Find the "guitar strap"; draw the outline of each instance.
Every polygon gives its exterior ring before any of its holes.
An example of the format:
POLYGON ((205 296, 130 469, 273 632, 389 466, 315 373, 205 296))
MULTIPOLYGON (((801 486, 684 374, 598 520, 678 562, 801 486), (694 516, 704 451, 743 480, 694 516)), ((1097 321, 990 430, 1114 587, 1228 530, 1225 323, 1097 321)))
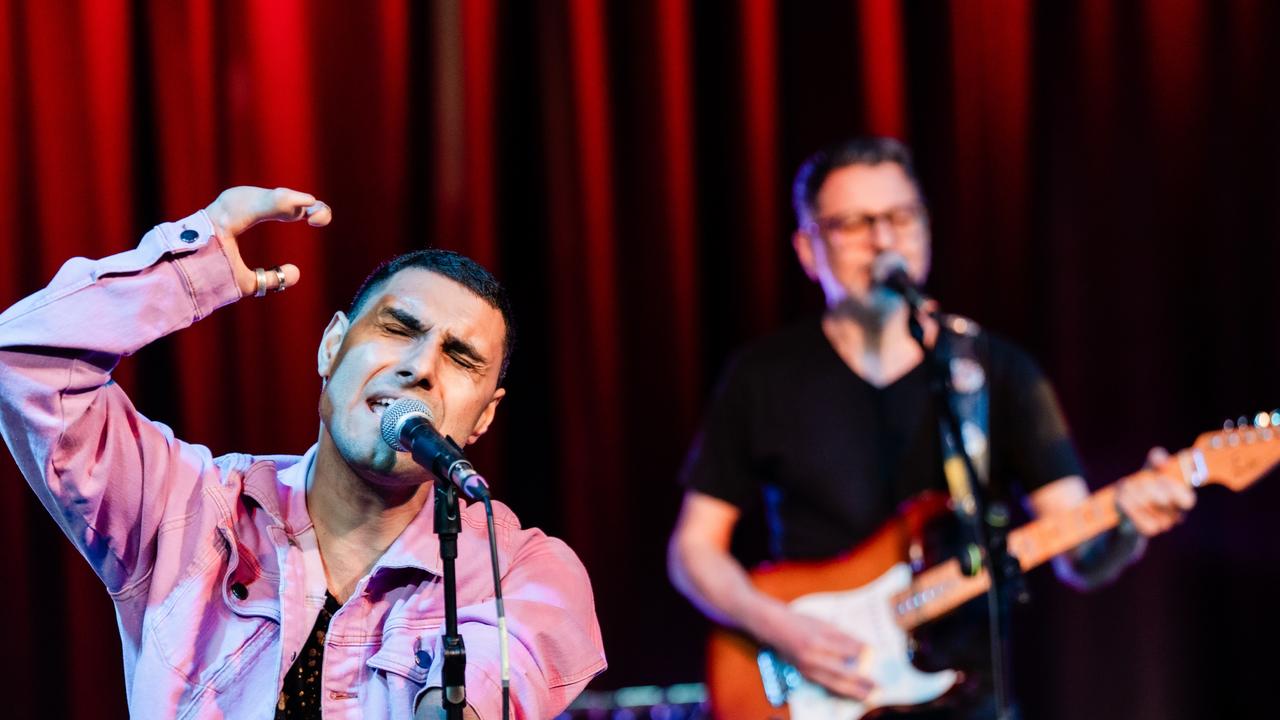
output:
MULTIPOLYGON (((982 487, 990 489, 989 466, 989 388, 986 375, 978 351, 980 327, 974 322, 960 315, 939 315, 940 330, 936 350, 951 372, 953 412, 960 425, 963 442, 982 487)), ((976 513, 976 502, 962 456, 943 420, 940 416, 938 420, 942 442, 943 468, 956 512, 972 516, 976 513)))

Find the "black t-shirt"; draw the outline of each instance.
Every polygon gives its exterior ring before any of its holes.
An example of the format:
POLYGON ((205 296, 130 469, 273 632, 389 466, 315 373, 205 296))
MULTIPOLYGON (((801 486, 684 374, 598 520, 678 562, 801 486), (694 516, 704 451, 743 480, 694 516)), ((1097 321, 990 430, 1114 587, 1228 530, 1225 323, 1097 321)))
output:
MULTIPOLYGON (((682 472, 685 486, 747 510, 763 501, 768 526, 770 554, 776 559, 828 558, 853 548, 891 518, 903 501, 927 490, 946 491, 937 416, 929 390, 929 370, 922 363, 885 388, 874 387, 851 370, 828 342, 816 317, 761 340, 740 353, 724 375, 682 472)), ((1013 485, 1027 493, 1059 478, 1083 473, 1052 388, 1032 359, 1021 349, 989 333, 980 333, 975 344, 989 387, 989 449, 991 482, 1003 497, 1013 485)), ((971 680, 953 708, 910 714, 918 718, 990 718, 988 661, 985 605, 977 599, 960 610, 927 626, 919 640, 930 648, 927 664, 968 669, 971 680)))
MULTIPOLYGON (((769 552, 776 559, 826 558, 846 551, 878 529, 904 501, 928 489, 945 491, 937 417, 929 391, 929 372, 923 363, 883 389, 869 384, 849 368, 831 346, 816 317, 772 335, 740 352, 725 374, 684 467, 683 485, 746 509, 763 500, 769 529, 769 552)), ((993 483, 1015 484, 1027 493, 1053 480, 1083 472, 1052 389, 1032 359, 1017 347, 989 333, 981 333, 976 347, 990 387, 990 473, 993 483)))

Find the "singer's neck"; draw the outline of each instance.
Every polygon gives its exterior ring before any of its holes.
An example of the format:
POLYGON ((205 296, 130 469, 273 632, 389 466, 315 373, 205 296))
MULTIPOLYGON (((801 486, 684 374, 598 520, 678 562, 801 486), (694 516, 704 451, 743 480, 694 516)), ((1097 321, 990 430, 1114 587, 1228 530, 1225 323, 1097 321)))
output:
MULTIPOLYGON (((874 387, 884 387, 891 384, 915 368, 923 359, 923 352, 910 333, 908 325, 908 308, 904 303, 885 314, 876 314, 869 308, 856 307, 847 303, 829 309, 823 318, 822 325, 824 334, 835 351, 852 371, 874 387)), ((924 323, 926 343, 932 344, 937 332, 936 323, 926 317, 924 323)))
POLYGON ((388 487, 373 483, 362 477, 343 459, 331 439, 323 432, 307 484, 307 510, 316 531, 317 541, 325 569, 328 591, 344 603, 361 579, 419 513, 431 494, 433 486, 429 483, 404 488, 388 487))

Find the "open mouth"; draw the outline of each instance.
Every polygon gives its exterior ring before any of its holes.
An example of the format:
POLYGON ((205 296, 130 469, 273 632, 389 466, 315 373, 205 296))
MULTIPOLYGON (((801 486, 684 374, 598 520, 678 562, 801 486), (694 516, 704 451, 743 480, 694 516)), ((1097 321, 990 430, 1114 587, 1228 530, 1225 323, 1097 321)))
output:
POLYGON ((375 398, 368 401, 368 405, 373 413, 378 416, 381 416, 390 405, 396 401, 396 398, 380 397, 382 398, 375 398))

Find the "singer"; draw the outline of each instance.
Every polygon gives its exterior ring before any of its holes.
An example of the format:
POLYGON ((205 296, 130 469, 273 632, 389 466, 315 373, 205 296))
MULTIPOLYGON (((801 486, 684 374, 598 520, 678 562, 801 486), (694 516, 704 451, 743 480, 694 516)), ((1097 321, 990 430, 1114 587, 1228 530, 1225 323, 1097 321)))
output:
MULTIPOLYGON (((137 249, 96 261, 79 258, 67 262, 47 287, 0 314, 0 431, 37 496, 104 582, 115 604, 123 643, 127 694, 131 715, 142 718, 440 718, 442 592, 430 473, 380 437, 380 415, 395 400, 412 399, 428 406, 438 431, 466 446, 485 433, 505 392, 501 382, 512 352, 506 293, 484 268, 457 253, 427 249, 393 259, 372 272, 347 310, 335 312, 318 345, 319 440, 301 456, 212 455, 206 447, 177 439, 168 427, 140 416, 110 375, 120 358, 241 298, 271 296, 300 282, 296 265, 252 269, 241 257, 264 254, 244 242, 246 230, 265 219, 328 225, 332 210, 307 193, 239 186, 225 191, 205 210, 147 232, 137 249)), ((548 718, 558 714, 606 664, 588 577, 566 544, 520 524, 510 509, 495 503, 503 588, 509 623, 513 717, 548 718)), ((499 653, 483 507, 464 507, 457 568, 459 624, 466 643, 467 717, 500 718, 499 653)))
MULTIPOLYGON (((905 501, 927 490, 946 492, 938 414, 932 402, 922 348, 909 334, 909 313, 916 313, 930 347, 945 336, 953 349, 951 382, 959 391, 985 398, 985 415, 966 424, 966 441, 988 459, 991 495, 1006 496, 1015 482, 1027 496, 1031 513, 1046 514, 1077 505, 1088 495, 1081 468, 1051 386, 1025 351, 962 318, 936 315, 918 293, 930 267, 930 222, 908 148, 890 138, 858 138, 819 152, 802 165, 792 187, 797 226, 791 241, 800 266, 826 297, 825 311, 741 350, 724 375, 683 468, 684 503, 669 545, 669 571, 674 584, 714 621, 745 633, 798 669, 805 679, 839 698, 875 701, 880 688, 868 676, 864 660, 885 655, 868 652, 865 640, 837 627, 836 619, 803 614, 756 586, 729 549, 733 532, 745 510, 762 505, 767 521, 769 551, 774 561, 826 560, 852 551, 893 518, 905 501), (903 296, 923 304, 915 310, 903 296)), ((1195 500, 1189 489, 1155 473, 1121 486, 1119 503, 1128 520, 1120 530, 1082 547, 1056 565, 1061 578, 1090 588, 1108 580, 1141 553, 1145 537, 1169 528, 1195 500)), ((935 622, 928 636, 917 636, 917 659, 966 671, 967 682, 950 695, 950 706, 903 714, 915 718, 993 718, 985 610, 979 598, 953 617, 935 622)), ((803 717, 857 717, 834 709, 803 717)), ((709 667, 713 702, 719 670, 709 667)), ((741 675, 756 672, 749 661, 741 675)), ((731 716, 717 705, 716 717, 731 716)))

